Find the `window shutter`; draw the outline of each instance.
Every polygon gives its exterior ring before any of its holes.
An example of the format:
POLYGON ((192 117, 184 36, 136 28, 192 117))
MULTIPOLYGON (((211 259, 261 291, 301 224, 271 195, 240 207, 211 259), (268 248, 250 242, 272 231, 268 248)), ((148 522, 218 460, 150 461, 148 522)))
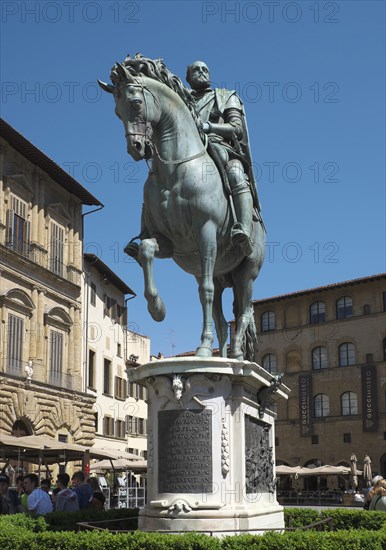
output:
POLYGON ((30 227, 31 225, 29 221, 26 221, 25 224, 25 232, 23 241, 23 249, 24 247, 23 254, 27 257, 29 257, 30 249, 30 227))
POLYGON ((8 209, 7 212, 6 227, 7 225, 6 236, 6 246, 12 248, 14 248, 14 235, 15 231, 14 226, 14 217, 15 213, 13 209, 8 209))

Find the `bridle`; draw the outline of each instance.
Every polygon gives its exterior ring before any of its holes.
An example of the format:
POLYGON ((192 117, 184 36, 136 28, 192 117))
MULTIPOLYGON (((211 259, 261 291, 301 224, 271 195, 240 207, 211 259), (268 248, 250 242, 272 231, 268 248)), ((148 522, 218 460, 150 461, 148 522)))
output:
MULTIPOLYGON (((124 137, 135 136, 140 136, 145 138, 145 145, 148 145, 152 151, 154 151, 159 161, 165 165, 178 165, 193 160, 202 156, 206 153, 208 144, 208 139, 205 134, 205 141, 203 149, 199 152, 193 155, 181 159, 171 160, 163 159, 158 150, 148 131, 151 126, 151 124, 147 122, 148 107, 144 91, 147 90, 152 96, 157 105, 160 107, 160 102, 154 93, 142 82, 135 79, 136 84, 129 82, 119 86, 117 89, 118 91, 129 86, 141 89, 141 93, 144 101, 145 111, 145 116, 143 120, 145 128, 145 132, 126 132, 124 137)), ((130 100, 130 104, 136 102, 130 100)))

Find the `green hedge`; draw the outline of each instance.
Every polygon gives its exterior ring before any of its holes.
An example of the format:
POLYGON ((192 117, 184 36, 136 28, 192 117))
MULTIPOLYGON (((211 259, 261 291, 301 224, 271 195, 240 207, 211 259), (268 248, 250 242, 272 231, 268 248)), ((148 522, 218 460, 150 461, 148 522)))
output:
MULTIPOLYGON (((334 530, 365 529, 373 531, 386 528, 386 515, 384 512, 368 511, 361 509, 352 510, 345 508, 336 508, 326 509, 319 512, 315 510, 306 508, 289 508, 284 510, 285 527, 301 527, 331 517, 333 518, 333 526, 334 530)), ((326 524, 325 528, 327 531, 328 527, 326 524)))
POLYGON ((87 522, 102 521, 127 518, 133 518, 133 520, 127 522, 127 525, 123 525, 122 521, 115 523, 109 523, 108 528, 112 530, 116 529, 135 530, 138 526, 138 509, 131 509, 119 508, 121 509, 101 510, 84 510, 77 512, 55 512, 45 515, 44 518, 48 525, 48 530, 53 531, 78 531, 77 523, 82 522, 87 522))
POLYGON ((0 549, 6 550, 143 550, 278 550, 384 550, 386 546, 386 532, 361 530, 329 532, 301 531, 281 533, 270 532, 260 536, 254 535, 246 535, 229 537, 218 539, 192 533, 184 535, 149 534, 136 531, 134 534, 112 534, 106 531, 90 532, 33 532, 22 529, 18 532, 6 535, 0 530, 0 549))
POLYGON ((337 508, 337 509, 322 510, 320 514, 322 520, 328 517, 332 517, 333 519, 334 530, 351 529, 366 529, 371 531, 375 531, 384 528, 386 529, 386 513, 379 511, 365 511, 361 509, 355 510, 337 508))

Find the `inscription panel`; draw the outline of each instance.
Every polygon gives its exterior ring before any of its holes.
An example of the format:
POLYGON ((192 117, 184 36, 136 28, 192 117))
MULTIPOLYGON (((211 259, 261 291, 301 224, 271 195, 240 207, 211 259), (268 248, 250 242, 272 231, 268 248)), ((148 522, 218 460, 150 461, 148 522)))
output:
POLYGON ((160 493, 211 493, 213 489, 212 480, 212 410, 199 411, 193 410, 168 410, 158 412, 158 481, 160 493))

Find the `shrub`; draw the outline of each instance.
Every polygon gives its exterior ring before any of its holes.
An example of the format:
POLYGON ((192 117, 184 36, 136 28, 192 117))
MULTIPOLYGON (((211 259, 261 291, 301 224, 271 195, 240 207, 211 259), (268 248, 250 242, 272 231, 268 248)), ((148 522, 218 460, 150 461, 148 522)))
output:
POLYGON ((318 511, 310 508, 289 508, 284 510, 285 527, 302 527, 318 521, 322 519, 318 511))
POLYGON ((76 512, 55 512, 45 515, 44 518, 48 525, 48 530, 53 531, 77 531, 78 529, 77 523, 84 522, 90 522, 111 520, 115 519, 132 518, 133 520, 127 522, 127 526, 121 522, 105 524, 112 530, 116 529, 135 530, 138 526, 138 509, 129 509, 119 508, 121 509, 101 510, 95 510, 89 509, 76 512))
POLYGON ((333 517, 333 522, 334 530, 351 529, 365 529, 373 531, 382 529, 386 524, 386 515, 384 512, 376 511, 365 511, 362 509, 357 510, 343 509, 329 509, 321 511, 320 518, 322 519, 329 517, 333 517))

